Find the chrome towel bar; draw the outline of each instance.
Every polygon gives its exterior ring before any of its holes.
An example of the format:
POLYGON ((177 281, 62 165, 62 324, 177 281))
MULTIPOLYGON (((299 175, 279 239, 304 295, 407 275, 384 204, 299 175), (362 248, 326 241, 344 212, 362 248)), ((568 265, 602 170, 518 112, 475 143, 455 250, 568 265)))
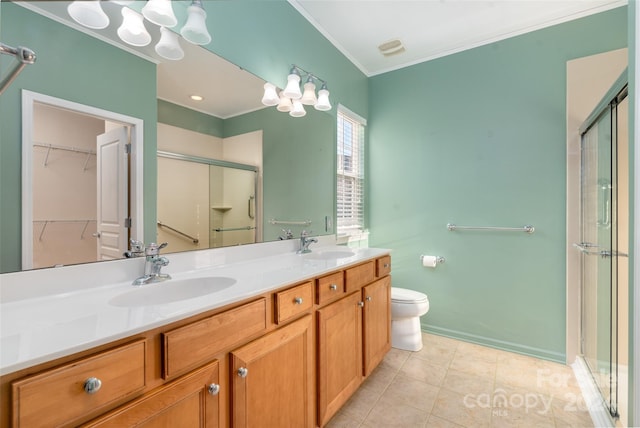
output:
POLYGON ((533 225, 526 225, 523 227, 503 227, 481 226, 459 226, 454 224, 448 223, 446 228, 450 231, 461 230, 475 230, 498 231, 512 231, 525 232, 530 234, 534 233, 535 229, 533 225))
POLYGON ((312 222, 310 220, 300 221, 292 221, 280 220, 273 219, 269 220, 269 223, 273 225, 298 225, 307 226, 311 225, 312 222))
POLYGON ((168 229, 177 234, 183 237, 192 241, 192 243, 197 244, 199 243, 199 239, 193 237, 187 234, 176 229, 165 224, 160 221, 157 221, 157 226, 160 227, 168 229))

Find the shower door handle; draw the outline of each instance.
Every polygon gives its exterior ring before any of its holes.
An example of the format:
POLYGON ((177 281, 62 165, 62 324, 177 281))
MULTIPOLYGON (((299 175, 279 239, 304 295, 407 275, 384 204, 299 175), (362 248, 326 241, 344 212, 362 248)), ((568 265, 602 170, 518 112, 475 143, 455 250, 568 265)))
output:
POLYGON ((588 249, 592 248, 596 248, 599 247, 595 244, 590 243, 586 242, 583 242, 579 243, 574 243, 573 246, 574 247, 580 251, 581 253, 590 255, 597 254, 601 254, 598 252, 591 251, 588 249))

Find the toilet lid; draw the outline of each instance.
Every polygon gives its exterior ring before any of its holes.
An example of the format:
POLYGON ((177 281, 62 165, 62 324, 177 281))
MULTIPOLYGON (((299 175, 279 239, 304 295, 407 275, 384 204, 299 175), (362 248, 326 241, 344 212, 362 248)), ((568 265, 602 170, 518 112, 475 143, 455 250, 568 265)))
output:
POLYGON ((414 290, 392 287, 391 290, 391 299, 392 301, 408 303, 411 302, 422 302, 427 300, 427 295, 423 293, 414 290))

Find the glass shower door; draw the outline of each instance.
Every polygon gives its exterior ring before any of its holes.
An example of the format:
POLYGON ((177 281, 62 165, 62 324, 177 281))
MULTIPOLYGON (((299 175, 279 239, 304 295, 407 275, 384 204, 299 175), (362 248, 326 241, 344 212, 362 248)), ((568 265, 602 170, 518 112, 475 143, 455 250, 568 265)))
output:
POLYGON ((617 191, 616 187, 617 169, 615 104, 604 111, 583 135, 581 151, 582 162, 581 171, 581 243, 575 245, 582 252, 582 311, 581 342, 583 357, 613 417, 617 415, 617 282, 617 191))

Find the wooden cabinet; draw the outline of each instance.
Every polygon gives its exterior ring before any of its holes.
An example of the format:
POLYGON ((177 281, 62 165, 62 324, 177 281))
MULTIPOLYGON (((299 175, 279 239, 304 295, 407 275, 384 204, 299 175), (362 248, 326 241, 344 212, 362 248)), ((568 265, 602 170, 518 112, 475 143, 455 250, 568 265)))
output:
POLYGON ((220 387, 219 383, 218 362, 214 361, 199 369, 161 387, 148 394, 109 413, 84 426, 93 428, 148 427, 215 428, 219 427, 219 405, 218 400, 220 387))
POLYGON ((382 360, 390 347, 390 256, 384 256, 352 266, 327 272, 320 276, 276 290, 260 293, 237 304, 213 310, 78 354, 50 362, 2 377, 2 407, 0 425, 21 427, 60 426, 116 427, 122 426, 207 428, 216 427, 323 427, 382 360))
POLYGON ((317 374, 318 390, 318 422, 321 427, 328 421, 356 390, 362 381, 362 320, 361 297, 360 292, 356 292, 317 311, 318 370, 317 374))
POLYGON ((388 275, 390 268, 390 257, 385 260, 378 259, 345 270, 345 290, 352 293, 346 297, 317 310, 318 337, 317 342, 318 365, 317 370, 318 398, 318 426, 324 426, 382 360, 391 347, 390 331, 391 327, 391 280, 388 275), (375 277, 381 277, 376 282, 375 277))
POLYGON ((387 276, 367 286, 363 287, 362 293, 364 305, 363 310, 363 361, 364 375, 368 376, 373 370, 382 360, 391 347, 390 329, 391 321, 391 278, 387 276))
POLYGON ((313 346, 312 315, 308 315, 272 332, 242 347, 231 352, 232 414, 232 426, 237 427, 265 428, 278 427, 310 427, 314 425, 313 408, 313 346))

